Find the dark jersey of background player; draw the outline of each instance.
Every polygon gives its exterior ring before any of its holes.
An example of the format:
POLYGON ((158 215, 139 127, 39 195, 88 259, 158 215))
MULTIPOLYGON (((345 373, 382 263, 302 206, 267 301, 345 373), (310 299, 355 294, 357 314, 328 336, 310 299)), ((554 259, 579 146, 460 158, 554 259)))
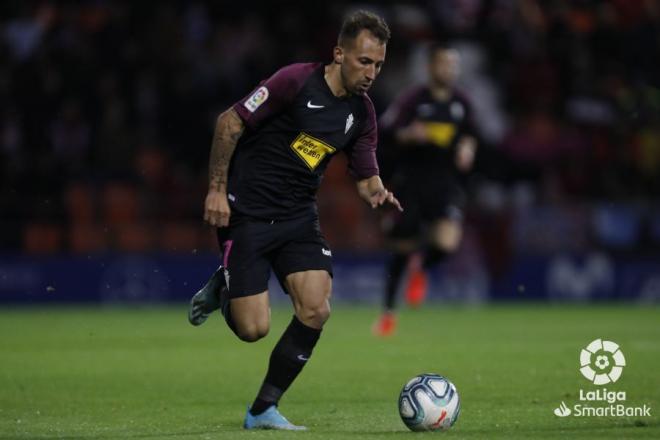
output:
POLYGON ((376 120, 373 105, 366 94, 338 97, 333 94, 324 78, 325 66, 321 63, 292 64, 283 68, 261 84, 244 99, 232 106, 245 124, 246 130, 238 142, 229 171, 228 197, 232 210, 240 215, 269 220, 282 220, 316 215, 316 194, 324 172, 331 158, 342 150, 349 157, 349 170, 357 180, 379 175, 375 155, 377 141, 376 120))
POLYGON ((406 298, 411 305, 419 305, 425 296, 427 283, 424 271, 457 249, 462 235, 461 219, 465 196, 462 182, 464 175, 472 166, 476 145, 470 107, 467 99, 453 87, 459 71, 459 52, 437 43, 429 49, 429 83, 404 92, 392 103, 381 119, 381 128, 390 141, 388 145, 393 152, 396 165, 390 181, 406 209, 404 213, 396 213, 385 222, 388 235, 388 243, 393 253, 387 269, 388 273, 385 292, 385 312, 374 328, 376 335, 389 336, 397 325, 393 313, 397 291, 407 264, 410 275, 406 298))
POLYGON ((462 136, 474 134, 470 106, 464 95, 455 89, 451 90, 446 100, 438 100, 428 86, 417 86, 400 96, 388 109, 380 121, 380 129, 393 137, 397 160, 397 168, 395 174, 406 174, 408 178, 427 180, 430 184, 433 179, 442 178, 448 174, 455 175, 457 170, 455 162, 456 147, 462 136), (408 145, 397 145, 396 132, 415 123, 425 132, 427 140, 408 145))

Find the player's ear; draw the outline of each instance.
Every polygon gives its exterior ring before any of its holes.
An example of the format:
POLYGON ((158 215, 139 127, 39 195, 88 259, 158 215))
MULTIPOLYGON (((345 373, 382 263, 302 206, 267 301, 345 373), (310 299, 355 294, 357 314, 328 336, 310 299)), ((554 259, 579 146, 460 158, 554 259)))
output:
POLYGON ((343 48, 339 46, 335 46, 333 52, 333 60, 335 64, 342 64, 344 59, 344 52, 343 48))

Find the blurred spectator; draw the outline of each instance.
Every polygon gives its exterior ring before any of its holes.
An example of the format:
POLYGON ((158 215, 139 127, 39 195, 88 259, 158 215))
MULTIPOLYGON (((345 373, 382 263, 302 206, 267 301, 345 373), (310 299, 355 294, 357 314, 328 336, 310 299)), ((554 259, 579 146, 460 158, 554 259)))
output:
MULTIPOLYGON (((334 43, 334 28, 353 5, 346 1, 320 4, 309 2, 231 4, 200 0, 190 3, 166 1, 157 5, 108 1, 88 3, 7 2, 0 5, 0 173, 1 247, 20 249, 22 232, 35 223, 29 242, 31 249, 45 236, 51 250, 67 249, 66 232, 73 223, 68 214, 68 190, 80 183, 95 201, 87 232, 103 226, 100 196, 118 185, 135 191, 137 226, 158 223, 165 215, 176 237, 166 241, 158 231, 147 241, 126 240, 135 249, 181 248, 196 221, 201 231, 201 196, 213 123, 219 110, 228 106, 249 86, 270 75, 280 65, 307 59, 327 60, 326 45, 334 43)), ((466 60, 465 87, 474 93, 476 118, 487 137, 476 166, 483 180, 497 179, 514 189, 521 181, 531 185, 534 205, 580 203, 587 207, 614 199, 617 208, 634 200, 640 227, 657 224, 650 212, 660 194, 660 3, 654 0, 626 1, 452 0, 360 6, 376 9, 391 21, 393 34, 381 80, 370 95, 380 113, 398 91, 415 80, 422 58, 415 55, 429 40, 441 38, 458 43, 466 60)), ((366 250, 378 249, 381 237, 363 234, 376 219, 363 212, 354 212, 343 194, 323 194, 322 208, 343 213, 327 220, 327 231, 336 231, 338 247, 366 250)), ((79 239, 77 249, 112 249, 120 240, 105 239, 92 242, 79 239)), ((595 218, 624 218, 628 208, 618 212, 595 210, 595 218)), ((144 229, 137 227, 121 236, 136 237, 144 229)), ((384 157, 383 170, 396 167, 384 157)), ((628 236, 641 243, 643 233, 628 236)), ((212 246, 200 239, 193 246, 212 246)), ((522 217, 514 224, 529 224, 522 217)))
POLYGON ((90 140, 91 131, 87 121, 83 117, 79 102, 73 100, 69 100, 64 102, 50 129, 50 142, 52 146, 52 150, 57 160, 66 166, 70 174, 76 174, 81 172, 87 163, 89 163, 88 157, 90 152, 91 138, 90 140))

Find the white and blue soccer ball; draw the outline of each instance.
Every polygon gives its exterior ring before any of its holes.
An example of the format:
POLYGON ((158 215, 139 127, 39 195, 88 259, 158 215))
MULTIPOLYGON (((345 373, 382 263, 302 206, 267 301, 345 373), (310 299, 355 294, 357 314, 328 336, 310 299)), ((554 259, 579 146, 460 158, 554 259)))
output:
POLYGON ((459 395, 454 384, 444 377, 436 374, 420 374, 407 382, 401 391, 398 402, 400 415, 405 425, 413 431, 429 431, 449 429, 456 421, 460 412, 460 400, 459 395))

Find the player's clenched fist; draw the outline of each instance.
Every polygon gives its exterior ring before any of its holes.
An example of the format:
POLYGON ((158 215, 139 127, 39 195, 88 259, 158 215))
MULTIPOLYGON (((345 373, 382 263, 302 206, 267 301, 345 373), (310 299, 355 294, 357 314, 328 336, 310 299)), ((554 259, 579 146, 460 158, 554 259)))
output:
POLYGON ((207 195, 205 201, 205 205, 204 220, 212 226, 221 227, 229 226, 229 220, 231 213, 226 193, 212 190, 210 190, 207 195))

